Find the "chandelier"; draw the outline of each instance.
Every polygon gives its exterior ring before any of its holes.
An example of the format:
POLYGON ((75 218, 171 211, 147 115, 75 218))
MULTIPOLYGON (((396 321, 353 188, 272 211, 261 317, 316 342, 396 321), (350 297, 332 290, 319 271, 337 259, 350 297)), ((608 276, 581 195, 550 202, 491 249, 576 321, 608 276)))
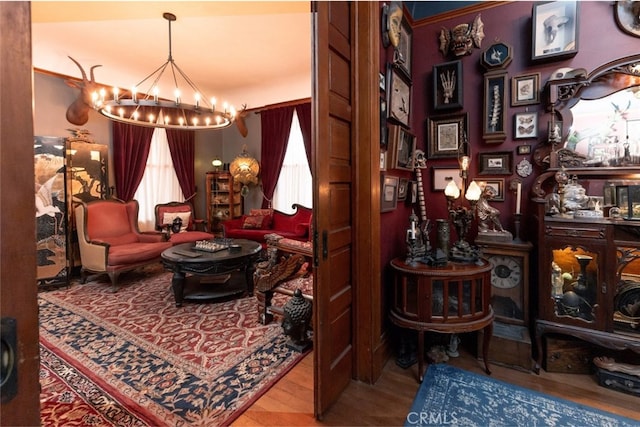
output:
POLYGON ((124 96, 119 87, 113 87, 110 93, 104 88, 92 93, 92 100, 93 108, 111 120, 142 126, 191 130, 222 129, 230 126, 236 120, 236 110, 225 102, 220 107, 215 98, 206 98, 195 84, 180 68, 175 62, 172 56, 171 23, 177 19, 173 13, 164 13, 162 17, 168 21, 169 31, 169 50, 168 59, 159 67, 140 82, 131 88, 129 97, 124 96), (171 99, 160 98, 160 85, 163 75, 168 70, 171 77, 165 78, 173 87, 171 99), (179 76, 183 80, 193 93, 193 104, 184 103, 183 93, 178 84, 179 76), (149 84, 146 90, 140 90, 145 83, 149 84))

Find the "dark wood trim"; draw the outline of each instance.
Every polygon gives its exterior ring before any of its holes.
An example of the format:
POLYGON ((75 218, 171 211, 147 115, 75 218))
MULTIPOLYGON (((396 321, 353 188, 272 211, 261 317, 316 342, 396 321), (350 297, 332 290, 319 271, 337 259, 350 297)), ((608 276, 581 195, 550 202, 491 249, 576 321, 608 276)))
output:
MULTIPOLYGON (((2 94, 0 100, 0 154, 0 204, 3 208, 0 212, 0 310, 3 318, 14 318, 16 327, 15 362, 17 369, 17 394, 12 399, 2 403, 0 414, 0 425, 40 425, 39 378, 39 348, 36 273, 34 175, 33 148, 33 108, 31 48, 31 18, 29 2, 0 2, 0 86, 2 94)), ((3 388, 3 399, 8 396, 3 388)), ((6 381, 4 371, 2 381, 6 381)))
POLYGON ((354 331, 356 358, 355 377, 361 381, 374 383, 380 375, 386 353, 385 346, 381 344, 381 339, 384 335, 384 320, 382 316, 381 276, 377 272, 381 271, 380 234, 381 219, 380 214, 379 182, 380 132, 379 91, 378 87, 380 39, 376 30, 380 21, 380 11, 377 3, 365 2, 355 2, 356 7, 355 34, 354 72, 352 76, 352 82, 355 93, 354 97, 355 122, 353 128, 355 135, 354 152, 355 166, 355 196, 354 275, 355 292, 354 331))
POLYGON ((268 105, 261 107, 252 108, 245 110, 248 112, 253 112, 256 114, 262 113, 261 112, 277 108, 281 108, 291 106, 296 106, 301 104, 310 103, 312 98, 304 98, 302 99, 294 100, 273 104, 268 105))

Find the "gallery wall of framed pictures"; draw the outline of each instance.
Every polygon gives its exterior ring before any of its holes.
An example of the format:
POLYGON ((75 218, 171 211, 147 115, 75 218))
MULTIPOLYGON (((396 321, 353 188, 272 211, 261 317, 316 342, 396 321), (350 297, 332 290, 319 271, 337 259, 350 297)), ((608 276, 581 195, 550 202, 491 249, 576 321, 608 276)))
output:
MULTIPOLYGON (((471 46, 462 54, 454 53, 452 49, 442 49, 441 31, 452 31, 456 24, 472 25, 475 13, 464 13, 459 20, 452 18, 435 36, 410 20, 411 25, 403 18, 399 31, 400 42, 397 46, 387 45, 380 74, 382 147, 386 154, 385 162, 381 161, 387 173, 396 174, 402 179, 414 170, 405 153, 424 148, 428 168, 436 171, 436 179, 442 177, 439 168, 454 169, 462 141, 467 140, 473 154, 470 176, 482 175, 482 181, 497 180, 496 186, 504 185, 505 176, 512 175, 516 178, 516 165, 525 158, 535 165, 540 146, 560 135, 564 139, 569 130, 558 113, 552 122, 544 89, 556 70, 582 68, 595 71, 604 60, 597 60, 579 50, 579 43, 593 42, 597 37, 583 34, 580 38, 579 30, 589 25, 606 10, 610 18, 603 26, 615 32, 617 41, 628 23, 629 12, 617 1, 605 7, 568 0, 532 2, 524 6, 516 2, 494 7, 506 16, 512 16, 517 29, 500 27, 501 20, 492 8, 482 15, 484 40, 469 40, 471 46)), ((620 45, 613 46, 614 53, 603 49, 598 39, 596 43, 604 56, 622 57, 620 45)), ((426 174, 425 187, 440 188, 427 180, 434 174, 426 174)), ((625 37, 634 40, 640 35, 632 29, 625 37)), ((469 28, 470 34, 478 29, 469 28)))

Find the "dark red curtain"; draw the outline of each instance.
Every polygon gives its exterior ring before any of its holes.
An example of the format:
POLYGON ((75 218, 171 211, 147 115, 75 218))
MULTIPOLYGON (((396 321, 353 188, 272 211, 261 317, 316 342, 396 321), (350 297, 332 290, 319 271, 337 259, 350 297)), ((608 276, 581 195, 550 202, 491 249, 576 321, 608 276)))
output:
POLYGON ((174 168, 185 199, 188 200, 194 196, 196 191, 195 184, 195 174, 194 170, 195 154, 195 131, 167 129, 167 138, 174 168))
POLYGON ((311 136, 311 102, 302 104, 296 106, 296 111, 300 125, 304 143, 306 153, 309 164, 310 170, 312 163, 311 136))
POLYGON ((294 108, 293 106, 284 107, 265 110, 261 112, 261 130, 262 134, 261 149, 261 175, 264 198, 262 206, 264 208, 268 207, 272 199, 284 158, 290 132, 294 108))
POLYGON ((127 201, 132 200, 143 176, 150 148, 154 128, 131 125, 124 123, 113 121, 113 158, 116 193, 118 198, 127 201))

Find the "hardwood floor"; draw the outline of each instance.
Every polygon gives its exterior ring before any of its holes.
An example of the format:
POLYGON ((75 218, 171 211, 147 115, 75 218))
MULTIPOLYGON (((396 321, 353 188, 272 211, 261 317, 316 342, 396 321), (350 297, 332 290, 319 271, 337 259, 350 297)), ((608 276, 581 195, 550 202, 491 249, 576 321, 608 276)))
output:
MULTIPOLYGON (((311 426, 318 425, 341 426, 402 426, 419 385, 417 381, 417 365, 404 369, 397 366, 394 359, 388 360, 381 377, 374 386, 353 381, 321 422, 313 419, 313 355, 309 354, 281 380, 231 425, 238 426, 311 426)), ((598 385, 594 375, 548 373, 542 369, 540 375, 491 364, 493 378, 604 410, 640 421, 640 398, 607 389, 598 385)), ((454 366, 484 375, 483 364, 461 348, 461 356, 447 362, 454 366)))

